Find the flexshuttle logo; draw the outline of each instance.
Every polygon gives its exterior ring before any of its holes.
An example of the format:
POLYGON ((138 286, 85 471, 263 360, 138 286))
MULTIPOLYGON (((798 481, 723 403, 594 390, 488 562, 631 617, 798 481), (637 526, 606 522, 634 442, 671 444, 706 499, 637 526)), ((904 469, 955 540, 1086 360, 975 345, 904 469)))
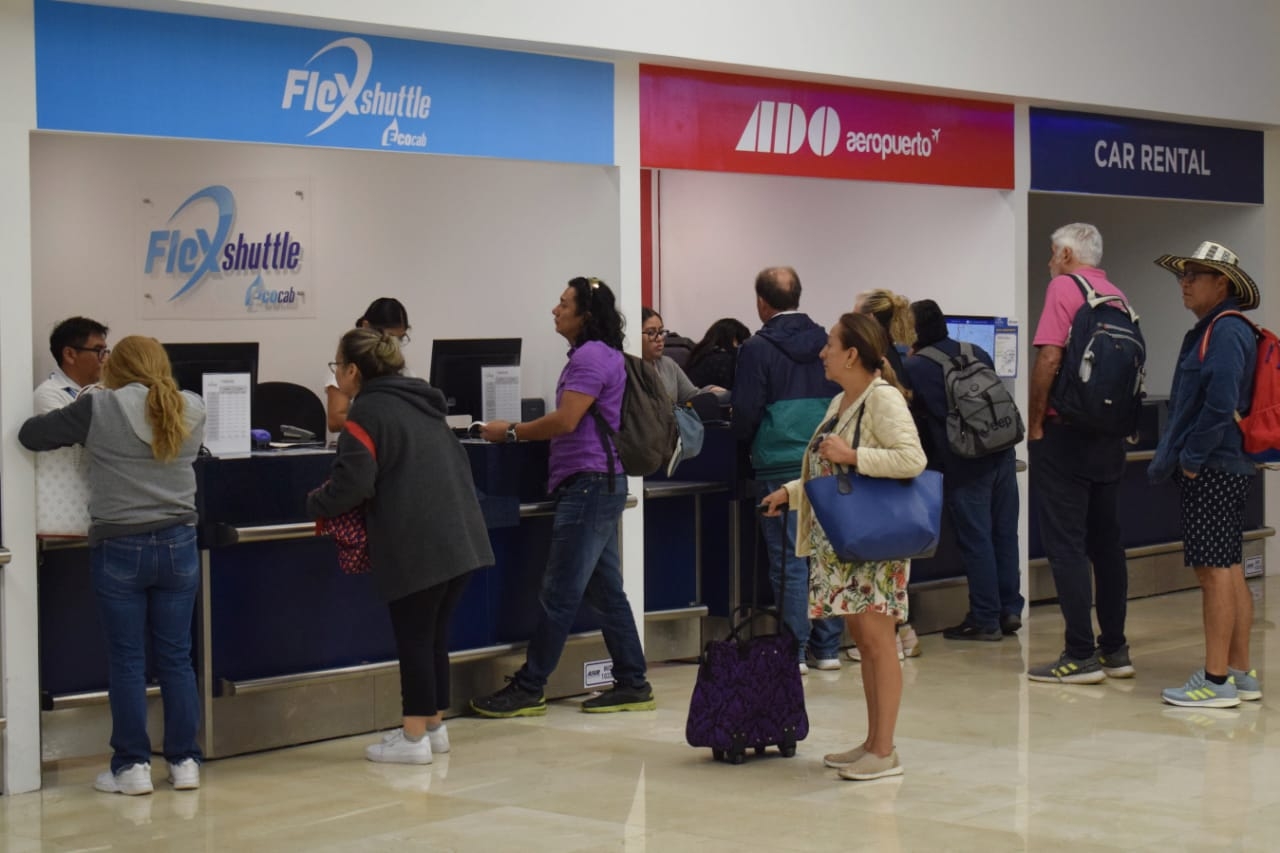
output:
POLYGON ((374 62, 373 51, 369 43, 359 37, 345 37, 329 43, 314 53, 301 68, 289 69, 286 74, 281 109, 286 111, 298 108, 308 112, 315 111, 327 116, 306 135, 310 137, 326 130, 346 116, 375 116, 392 118, 392 123, 382 132, 382 144, 410 147, 426 147, 426 134, 401 133, 396 119, 426 119, 430 113, 431 98, 422 85, 383 86, 380 80, 368 85, 374 62), (337 71, 326 73, 312 67, 323 55, 334 53, 343 54, 349 52, 354 63, 349 72, 337 71))
POLYGON ((261 271, 297 271, 301 265, 302 247, 289 230, 265 233, 261 240, 249 239, 241 231, 233 241, 230 235, 237 211, 235 198, 228 186, 212 185, 195 192, 180 205, 168 219, 169 228, 152 230, 148 237, 143 273, 185 277, 184 281, 167 301, 172 302, 191 293, 210 275, 256 272, 260 273, 245 294, 245 307, 252 308, 256 305, 291 305, 297 296, 293 288, 283 291, 266 288, 262 282, 261 271))

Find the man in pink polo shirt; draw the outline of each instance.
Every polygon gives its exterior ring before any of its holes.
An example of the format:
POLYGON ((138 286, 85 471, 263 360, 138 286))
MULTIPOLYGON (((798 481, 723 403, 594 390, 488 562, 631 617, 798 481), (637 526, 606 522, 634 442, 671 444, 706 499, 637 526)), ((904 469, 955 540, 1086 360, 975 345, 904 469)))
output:
POLYGON ((1032 345, 1038 348, 1031 379, 1027 433, 1032 488, 1038 498, 1040 538, 1052 572, 1065 624, 1065 648, 1058 661, 1030 667, 1027 676, 1036 682, 1097 683, 1109 677, 1132 677, 1134 673, 1124 632, 1127 602, 1127 568, 1118 519, 1118 488, 1125 464, 1124 438, 1093 433, 1064 422, 1049 405, 1050 393, 1061 365, 1072 322, 1086 298, 1072 275, 1081 275, 1098 294, 1124 296, 1098 267, 1102 257, 1102 238, 1096 226, 1076 222, 1057 229, 1051 237, 1050 282, 1032 345), (1095 638, 1091 612, 1095 585, 1099 632, 1095 638))

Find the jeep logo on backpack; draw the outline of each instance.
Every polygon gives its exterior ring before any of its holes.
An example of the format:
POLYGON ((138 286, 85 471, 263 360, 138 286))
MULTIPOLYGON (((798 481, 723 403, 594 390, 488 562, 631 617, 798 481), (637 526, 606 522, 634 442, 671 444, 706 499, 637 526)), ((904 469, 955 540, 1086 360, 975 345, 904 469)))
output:
POLYGON ((923 347, 917 354, 938 364, 942 369, 947 401, 946 431, 949 447, 958 457, 976 458, 992 454, 1016 445, 1023 438, 1024 426, 1020 413, 1009 391, 993 369, 978 359, 971 343, 960 342, 960 354, 952 359, 935 346, 923 347))

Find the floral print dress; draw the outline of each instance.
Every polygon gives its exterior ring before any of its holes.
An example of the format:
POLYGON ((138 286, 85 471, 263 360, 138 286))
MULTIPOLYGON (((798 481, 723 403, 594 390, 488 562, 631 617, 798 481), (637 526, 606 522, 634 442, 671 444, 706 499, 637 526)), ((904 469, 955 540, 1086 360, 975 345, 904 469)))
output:
MULTIPOLYGON (((816 518, 810 529, 810 618, 814 619, 862 613, 867 611, 892 615, 899 624, 908 620, 907 586, 910 560, 844 562, 837 556, 816 518)), ((817 442, 812 442, 808 450, 808 469, 814 477, 834 475, 834 465, 820 457, 817 451, 817 442)), ((868 523, 876 523, 874 519, 868 519, 868 523)))

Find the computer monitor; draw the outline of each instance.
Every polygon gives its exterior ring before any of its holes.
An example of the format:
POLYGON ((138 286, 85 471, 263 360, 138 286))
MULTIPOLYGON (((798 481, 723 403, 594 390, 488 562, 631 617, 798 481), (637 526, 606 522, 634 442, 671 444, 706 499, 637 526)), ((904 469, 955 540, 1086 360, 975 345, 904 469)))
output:
POLYGON ((251 389, 257 385, 259 350, 259 344, 255 342, 234 342, 230 343, 164 343, 170 360, 175 381, 181 389, 203 395, 203 376, 207 373, 249 373, 251 389))
POLYGON ((945 318, 948 335, 953 340, 970 343, 982 348, 986 353, 994 358, 995 354, 995 337, 997 325, 997 318, 989 316, 976 316, 956 315, 945 318))
POLYGON ((494 366, 520 366, 521 338, 504 338, 500 339, 433 339, 429 383, 445 395, 450 415, 467 415, 474 419, 483 419, 481 367, 494 366))

